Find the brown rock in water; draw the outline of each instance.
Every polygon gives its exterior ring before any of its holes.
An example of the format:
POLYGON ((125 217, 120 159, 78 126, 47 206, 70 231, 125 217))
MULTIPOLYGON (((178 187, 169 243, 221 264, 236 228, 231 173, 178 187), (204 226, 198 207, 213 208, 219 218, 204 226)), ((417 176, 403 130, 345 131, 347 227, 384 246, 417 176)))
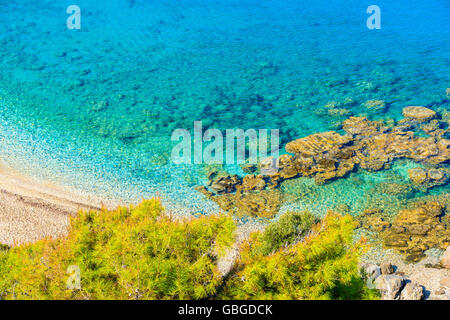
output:
POLYGON ((278 172, 281 178, 286 179, 292 178, 297 176, 299 174, 300 168, 300 164, 294 157, 290 155, 284 154, 285 155, 281 155, 278 159, 278 167, 279 171, 278 172))
POLYGON ((346 176, 349 172, 352 172, 355 168, 355 163, 349 160, 350 161, 341 161, 338 165, 337 171, 336 174, 337 177, 342 177, 346 176))
POLYGON ((297 154, 301 155, 303 157, 310 157, 317 156, 341 146, 350 142, 351 138, 347 136, 343 136, 333 130, 328 132, 313 134, 304 138, 298 139, 293 141, 286 144, 286 151, 297 154))
POLYGON ((426 160, 434 157, 439 156, 439 150, 438 146, 435 142, 434 138, 416 138, 411 141, 411 147, 412 151, 409 157, 418 162, 422 161, 427 162, 426 160))
POLYGON ((272 157, 267 157, 269 158, 262 159, 259 164, 259 166, 261 174, 265 175, 274 174, 278 172, 277 164, 277 160, 272 157))
POLYGON ((424 191, 435 186, 442 185, 447 182, 447 173, 448 169, 444 168, 432 169, 426 170, 422 168, 413 168, 408 170, 409 176, 415 187, 419 189, 424 191))
POLYGON ((377 208, 368 208, 370 209, 366 209, 363 211, 363 215, 368 216, 379 214, 381 214, 383 211, 381 209, 377 208))
POLYGON ((371 136, 379 132, 380 127, 379 123, 374 122, 370 121, 365 117, 350 117, 343 122, 343 130, 350 134, 355 135, 367 136, 371 136))
POLYGON ((423 122, 430 120, 436 117, 436 112, 430 109, 420 106, 409 106, 404 108, 402 112, 405 118, 408 118, 423 122))
POLYGON ((211 189, 216 193, 222 194, 225 193, 231 193, 235 191, 236 190, 236 186, 240 184, 241 182, 240 178, 236 175, 227 175, 225 176, 221 176, 219 177, 211 183, 210 188, 211 189))
POLYGON ((429 163, 432 164, 448 163, 450 159, 450 140, 446 139, 439 139, 437 143, 436 144, 439 151, 437 156, 432 159, 430 159, 429 163))
POLYGON ((233 194, 227 194, 214 196, 210 198, 217 203, 222 210, 229 212, 238 216, 262 217, 271 218, 278 213, 282 202, 282 194, 277 190, 262 190, 264 191, 252 192, 248 192, 246 193, 239 191, 233 194))
MULTIPOLYGON (((285 180, 298 175, 309 176, 315 176, 316 183, 321 184, 333 179, 343 177, 357 167, 371 171, 376 171, 390 167, 391 163, 396 159, 403 158, 408 158, 431 165, 439 165, 450 161, 450 142, 446 139, 416 137, 413 131, 398 130, 397 126, 390 130, 379 122, 371 121, 364 117, 351 117, 343 122, 343 129, 351 135, 341 135, 333 131, 315 134, 291 142, 286 145, 286 151, 295 153, 294 157, 284 159, 285 166, 279 165, 282 171, 281 175, 285 180)), ((428 176, 418 169, 411 170, 411 176, 416 185, 427 183, 428 176)), ((422 186, 427 189, 437 183, 422 186)), ((435 177, 437 172, 432 171, 431 174, 435 173, 435 177)), ((441 185, 446 181, 440 181, 441 185)), ((411 124, 410 129, 415 127, 411 124)))
POLYGON ((408 172, 410 178, 413 183, 417 185, 420 185, 426 182, 428 178, 427 176, 427 172, 424 169, 420 168, 411 168, 413 169, 409 169, 408 172))
MULTIPOLYGON (((404 111, 411 121, 406 119, 403 125, 388 128, 379 121, 370 121, 364 117, 351 117, 344 121, 343 128, 348 134, 342 135, 334 131, 314 134, 289 142, 285 149, 295 155, 283 155, 276 159, 270 157, 261 161, 259 165, 261 175, 250 175, 242 179, 237 176, 215 171, 208 176, 209 182, 208 189, 197 189, 208 196, 215 195, 226 195, 239 191, 240 194, 273 189, 280 185, 282 181, 300 176, 313 177, 318 185, 334 179, 341 178, 358 168, 374 171, 389 168, 395 159, 408 158, 434 168, 426 169, 417 168, 409 170, 409 175, 413 184, 397 184, 387 183, 379 185, 378 192, 394 195, 404 194, 406 196, 417 189, 425 190, 436 185, 446 184, 449 169, 441 166, 450 162, 450 140, 435 136, 427 138, 417 137, 412 130, 417 128, 418 120, 432 117, 434 111, 420 107, 407 107, 404 111)), ((382 231, 388 228, 391 235, 386 237, 386 245, 400 247, 412 257, 419 258, 422 248, 429 248, 431 238, 435 238, 446 229, 446 223, 436 226, 435 220, 430 228, 421 222, 408 224, 408 221, 399 221, 389 228, 389 223, 378 220, 371 221, 374 229, 382 231), (428 239, 423 242, 415 236, 423 236, 428 239), (416 241, 418 246, 411 246, 416 241), (434 236, 429 238, 430 233, 434 236)), ((229 207, 233 199, 228 197, 218 201, 225 207, 229 207)), ((419 220, 424 210, 412 210, 411 215, 419 220)))
POLYGON ((280 183, 284 180, 282 176, 278 173, 275 173, 275 174, 268 175, 266 178, 267 181, 266 188, 274 188, 278 187, 280 183))
POLYGON ((331 108, 327 110, 327 112, 328 116, 333 117, 338 117, 347 116, 351 114, 351 113, 348 109, 340 108, 331 108))
POLYGON ((258 168, 256 164, 252 164, 249 163, 241 165, 242 170, 246 173, 254 173, 256 172, 258 168))
POLYGON ((265 189, 266 185, 266 181, 265 181, 263 176, 261 175, 255 176, 257 175, 248 175, 243 178, 242 186, 241 184, 241 186, 243 191, 250 191, 261 190, 265 189))
POLYGON ((433 180, 442 180, 445 176, 445 174, 443 170, 439 169, 430 169, 427 173, 428 177, 433 180))
POLYGON ((415 262, 421 260, 424 256, 424 251, 434 247, 444 247, 450 238, 450 232, 448 224, 448 219, 443 219, 442 216, 444 207, 438 201, 429 201, 419 205, 415 208, 403 210, 399 212, 391 227, 381 234, 386 247, 391 247, 406 255, 406 260, 415 262))
POLYGON ((385 109, 386 105, 386 103, 382 100, 369 100, 365 102, 364 106, 371 111, 382 111, 385 109))
POLYGON ((429 122, 421 125, 420 128, 421 130, 430 135, 434 135, 433 133, 439 130, 439 121, 435 119, 436 120, 432 120, 429 122))
POLYGON ((320 185, 323 184, 328 181, 331 180, 335 179, 337 176, 337 172, 335 171, 327 171, 325 172, 316 174, 314 178, 316 183, 316 184, 320 185))
POLYGON ((390 226, 390 223, 386 221, 382 218, 374 215, 369 215, 371 216, 367 216, 365 223, 368 228, 374 230, 378 232, 382 232, 383 231, 390 226))

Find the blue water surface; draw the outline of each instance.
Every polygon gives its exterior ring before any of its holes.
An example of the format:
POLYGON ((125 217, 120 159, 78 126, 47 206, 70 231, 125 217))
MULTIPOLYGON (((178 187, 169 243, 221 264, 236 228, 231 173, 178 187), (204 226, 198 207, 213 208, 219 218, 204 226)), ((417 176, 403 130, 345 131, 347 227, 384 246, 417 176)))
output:
POLYGON ((442 0, 378 0, 374 3, 360 0, 346 1, 294 0, 108 0, 40 0, 0 1, 0 154, 3 160, 31 174, 128 201, 159 194, 196 210, 200 209, 204 200, 192 187, 205 181, 198 166, 176 166, 170 162, 171 143, 170 136, 175 128, 192 129, 194 120, 202 120, 204 128, 279 129, 282 143, 313 133, 339 129, 340 124, 348 115, 365 115, 372 119, 400 120, 402 108, 409 105, 422 105, 441 112, 449 109, 449 98, 445 92, 450 85, 450 2, 442 0), (373 3, 381 7, 381 30, 368 30, 366 8, 373 3), (81 30, 68 30, 66 8, 74 4, 81 8, 81 30), (365 106, 367 100, 384 100, 385 109, 373 110, 365 106), (345 117, 327 114, 327 105, 346 110, 345 117))

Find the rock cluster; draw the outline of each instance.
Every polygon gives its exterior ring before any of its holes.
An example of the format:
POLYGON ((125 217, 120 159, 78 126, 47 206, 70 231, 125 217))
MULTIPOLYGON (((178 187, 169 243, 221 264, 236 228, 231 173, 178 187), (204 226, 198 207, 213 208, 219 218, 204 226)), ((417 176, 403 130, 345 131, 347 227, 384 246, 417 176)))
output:
POLYGON ((368 278, 367 281, 368 286, 375 288, 379 291, 383 300, 420 300, 424 299, 424 287, 414 282, 407 279, 400 273, 395 271, 394 267, 389 263, 383 263, 379 266, 372 264, 366 264, 362 265, 362 270, 368 278))
MULTIPOLYGON (((351 117, 343 122, 343 129, 348 134, 342 135, 334 131, 313 134, 287 143, 285 147, 287 152, 294 155, 285 154, 276 159, 276 168, 275 172, 270 172, 274 159, 270 158, 263 160, 260 165, 261 175, 254 175, 242 180, 236 176, 219 177, 210 183, 210 189, 217 194, 234 192, 240 183, 244 189, 251 190, 277 186, 283 180, 301 176, 314 177, 318 184, 334 179, 343 177, 358 167, 371 171, 376 171, 389 167, 395 159, 406 158, 434 167, 446 164, 450 161, 450 140, 442 138, 431 137, 427 138, 414 136, 413 127, 400 125, 392 128, 384 127, 381 122, 371 121, 364 117, 351 117)), ((447 169, 431 168, 425 173, 418 169, 411 169, 410 174, 412 181, 419 185, 433 185, 445 183, 448 175, 447 169)), ((435 111, 422 107, 406 107, 403 114, 409 118, 417 119, 423 122, 436 116, 435 111)))
POLYGON ((430 109, 420 106, 411 106, 404 108, 402 112, 405 118, 407 119, 411 119, 423 122, 433 119, 436 117, 436 112, 430 109))
MULTIPOLYGON (((450 162, 450 140, 437 137, 424 138, 415 136, 413 124, 408 126, 402 125, 389 128, 376 121, 370 121, 364 117, 351 117, 343 122, 343 129, 348 134, 342 135, 333 131, 315 134, 289 142, 285 150, 295 155, 283 155, 278 162, 278 172, 269 176, 269 180, 279 181, 299 176, 313 176, 318 184, 337 178, 343 177, 357 167, 371 171, 375 171, 389 167, 395 159, 406 158, 431 166, 437 167, 450 162)), ((421 107, 407 107, 404 113, 409 117, 420 120, 421 123, 436 116, 434 111, 421 107)), ((434 185, 446 183, 447 174, 444 169, 430 169, 424 183, 430 182, 434 185)))
MULTIPOLYGON (((358 168, 375 171, 390 167, 393 161, 400 158, 409 158, 428 167, 427 171, 423 169, 411 169, 410 174, 411 179, 418 188, 429 188, 433 186, 446 183, 448 175, 448 169, 442 167, 450 161, 450 140, 438 136, 426 137, 418 137, 412 130, 436 117, 436 112, 423 107, 406 107, 404 111, 405 119, 400 125, 389 128, 378 121, 370 121, 364 117, 351 117, 343 122, 343 130, 347 133, 343 135, 333 131, 313 134, 287 143, 285 147, 287 152, 293 153, 281 155, 278 159, 268 158, 260 162, 259 169, 261 173, 257 175, 253 173, 241 178, 236 175, 215 175, 207 176, 210 180, 208 188, 196 187, 207 196, 223 195, 237 192, 242 195, 275 188, 284 180, 302 176, 313 177, 318 185, 334 179, 341 178, 358 168)), ((368 104, 380 105, 382 103, 373 101, 368 104)), ((246 168, 248 172, 257 172, 252 168, 246 168)))
POLYGON ((216 202, 222 210, 233 213, 238 216, 263 217, 272 217, 277 214, 282 203, 283 198, 281 192, 272 188, 266 189, 269 184, 267 177, 262 175, 249 174, 242 179, 235 175, 230 175, 223 172, 213 171, 207 175, 209 180, 208 187, 202 186, 198 186, 194 188, 210 199, 216 202))
POLYGON ((411 261, 418 261, 424 257, 424 252, 428 249, 436 247, 445 249, 450 241, 450 231, 449 218, 445 214, 446 209, 442 204, 437 201, 428 201, 413 208, 400 211, 392 224, 381 233, 384 243, 386 247, 391 247, 406 255, 406 260, 411 261))
POLYGON ((210 199, 216 202, 222 210, 229 212, 239 217, 252 217, 271 218, 277 214, 283 202, 283 197, 281 192, 277 190, 268 190, 245 192, 240 188, 236 193, 230 194, 211 196, 210 199))
POLYGON ((385 110, 386 106, 386 103, 382 100, 367 100, 364 105, 368 110, 372 111, 381 111, 385 110))
MULTIPOLYGON (((314 176, 317 183, 321 183, 344 176, 358 167, 366 170, 375 171, 389 167, 395 159, 408 158, 420 163, 436 167, 450 162, 450 140, 438 137, 416 137, 414 131, 414 123, 408 126, 402 125, 389 128, 376 121, 370 121, 364 117, 351 117, 343 122, 343 130, 348 134, 342 135, 333 131, 315 134, 289 142, 285 150, 295 155, 283 155, 279 160, 278 167, 279 171, 273 174, 270 179, 282 180, 298 176, 314 176)), ((421 107, 409 107, 404 110, 405 115, 422 123, 435 117, 436 113, 429 109, 421 107)), ((445 183, 447 175, 445 169, 430 169, 424 182, 431 182, 436 185, 445 183)))
POLYGON ((428 189, 438 185, 442 185, 446 183, 448 179, 449 175, 449 168, 432 168, 428 169, 424 168, 413 168, 408 170, 408 173, 411 180, 415 187, 425 191, 428 189))

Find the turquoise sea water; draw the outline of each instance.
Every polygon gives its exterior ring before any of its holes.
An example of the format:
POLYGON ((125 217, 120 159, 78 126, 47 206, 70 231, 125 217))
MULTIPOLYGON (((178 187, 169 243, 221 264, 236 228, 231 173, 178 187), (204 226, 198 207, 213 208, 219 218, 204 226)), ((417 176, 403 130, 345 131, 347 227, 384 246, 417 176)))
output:
MULTIPOLYGON (((142 0, 0 1, 0 155, 3 160, 31 174, 74 186, 84 190, 130 201, 134 201, 157 194, 194 210, 202 210, 207 201, 191 187, 204 181, 198 166, 176 166, 170 162, 170 135, 175 128, 192 129, 194 120, 202 120, 205 128, 279 129, 283 143, 312 133, 337 129, 342 117, 328 116, 322 107, 331 102, 355 115, 399 120, 403 106, 422 105, 438 111, 450 109, 446 90, 450 85, 450 2, 442 0, 417 1, 379 0, 375 3, 359 0, 350 1, 286 0, 168 0, 162 1, 142 0), (366 28, 367 6, 376 3, 381 9, 381 30, 370 30, 366 28), (81 8, 81 30, 68 30, 66 8, 73 3, 81 8), (363 104, 368 100, 384 100, 387 108, 377 111, 368 110, 363 104)), ((360 183, 350 180, 331 184, 334 194, 353 194, 360 183)), ((371 175, 372 182, 381 178, 371 175)))

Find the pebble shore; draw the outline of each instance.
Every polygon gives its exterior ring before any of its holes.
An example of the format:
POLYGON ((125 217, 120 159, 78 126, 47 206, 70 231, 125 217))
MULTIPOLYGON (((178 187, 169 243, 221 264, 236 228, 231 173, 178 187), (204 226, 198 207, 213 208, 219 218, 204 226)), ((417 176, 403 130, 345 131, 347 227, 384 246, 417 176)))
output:
POLYGON ((0 164, 0 243, 14 245, 33 242, 43 238, 55 238, 66 234, 70 216, 75 214, 79 210, 97 210, 104 206, 110 208, 119 204, 112 201, 105 202, 99 198, 64 187, 45 182, 35 180, 29 177, 24 176, 8 167, 0 164))

